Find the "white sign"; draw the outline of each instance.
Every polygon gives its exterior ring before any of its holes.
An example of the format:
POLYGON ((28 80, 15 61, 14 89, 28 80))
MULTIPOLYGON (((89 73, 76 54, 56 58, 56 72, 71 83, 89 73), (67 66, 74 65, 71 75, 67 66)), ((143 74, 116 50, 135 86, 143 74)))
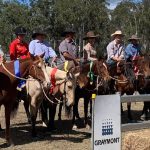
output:
POLYGON ((94 111, 93 118, 93 137, 92 142, 93 148, 91 149, 98 150, 121 150, 121 119, 120 114, 121 116, 120 107, 120 95, 104 95, 100 96, 97 96, 94 103, 95 103, 93 107, 94 107, 93 113, 94 111))

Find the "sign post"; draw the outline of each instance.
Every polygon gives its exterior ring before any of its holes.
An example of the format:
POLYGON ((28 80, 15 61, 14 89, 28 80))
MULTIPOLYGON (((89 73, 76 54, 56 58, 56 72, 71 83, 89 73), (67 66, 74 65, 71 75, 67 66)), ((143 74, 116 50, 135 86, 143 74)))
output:
POLYGON ((93 107, 92 126, 92 149, 95 150, 121 150, 121 124, 120 99, 120 95, 104 95, 100 96, 97 96, 94 102, 93 103, 93 107))

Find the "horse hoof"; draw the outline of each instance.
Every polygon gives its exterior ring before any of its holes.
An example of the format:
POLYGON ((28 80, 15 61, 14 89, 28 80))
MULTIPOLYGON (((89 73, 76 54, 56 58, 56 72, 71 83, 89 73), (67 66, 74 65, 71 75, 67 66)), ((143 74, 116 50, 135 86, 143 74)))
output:
POLYGON ((58 121, 62 121, 61 117, 58 117, 58 121))
POLYGON ((77 125, 73 125, 72 130, 76 130, 78 128, 77 125))
POLYGON ((47 127, 47 125, 44 121, 42 124, 43 127, 47 127))
POLYGON ((15 146, 13 142, 7 142, 6 145, 7 143, 7 147, 14 147, 15 146))
POLYGON ((86 125, 86 129, 89 130, 91 129, 90 125, 86 125))
POLYGON ((4 131, 4 129, 0 128, 0 132, 4 131))

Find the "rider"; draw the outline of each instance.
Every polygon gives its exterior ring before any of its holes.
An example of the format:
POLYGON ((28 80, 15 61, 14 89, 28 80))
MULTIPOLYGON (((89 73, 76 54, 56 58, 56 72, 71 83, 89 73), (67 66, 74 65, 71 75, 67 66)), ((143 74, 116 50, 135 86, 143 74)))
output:
POLYGON ((141 49, 141 48, 138 42, 138 41, 141 39, 136 36, 137 35, 132 35, 130 39, 129 37, 129 42, 130 42, 125 49, 125 56, 127 61, 129 62, 133 61, 134 63, 134 68, 135 76, 138 72, 138 68, 136 64, 139 57, 140 56, 142 56, 141 49))
MULTIPOLYGON (((10 55, 10 59, 15 61, 15 60, 19 59, 23 59, 28 58, 30 57, 28 48, 28 44, 24 42, 24 38, 27 33, 26 29, 23 27, 18 27, 15 29, 16 39, 13 40, 10 44, 9 49, 10 55)), ((20 81, 20 82, 17 88, 17 89, 21 91, 24 86, 25 88, 25 81, 21 80, 20 81)))
POLYGON ((117 30, 116 32, 111 35, 111 36, 113 39, 114 40, 110 42, 107 47, 107 61, 108 65, 112 66, 116 64, 124 59, 124 54, 123 47, 124 49, 122 39, 124 35, 123 34, 120 30, 117 30))
POLYGON ((78 65, 78 63, 76 59, 77 57, 77 47, 75 41, 74 43, 75 31, 73 29, 69 29, 69 28, 65 30, 62 34, 62 35, 64 38, 64 40, 60 43, 59 47, 60 57, 61 55, 61 60, 62 62, 69 61, 73 61, 74 63, 74 65, 78 65))
POLYGON ((83 39, 83 40, 87 40, 87 44, 83 47, 83 54, 84 62, 97 60, 96 55, 97 53, 94 47, 96 38, 100 36, 99 35, 95 35, 93 31, 89 31, 89 33, 88 31, 86 35, 83 39))
POLYGON ((29 47, 29 51, 31 56, 39 56, 43 57, 45 62, 49 64, 49 59, 52 58, 52 62, 56 61, 57 56, 55 51, 52 48, 49 43, 50 42, 45 41, 46 35, 47 34, 43 31, 38 30, 36 31, 32 34, 32 39, 34 39, 30 42, 29 47))
POLYGON ((23 59, 28 58, 30 57, 28 48, 28 44, 24 42, 24 38, 27 33, 26 29, 22 27, 18 27, 15 29, 16 39, 12 41, 9 47, 10 53, 10 59, 12 60, 23 59))

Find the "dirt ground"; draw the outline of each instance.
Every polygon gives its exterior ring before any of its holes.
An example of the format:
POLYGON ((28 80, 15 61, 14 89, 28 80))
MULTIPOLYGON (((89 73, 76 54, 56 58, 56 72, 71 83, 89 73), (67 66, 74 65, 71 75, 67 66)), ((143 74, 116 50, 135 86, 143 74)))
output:
MULTIPOLYGON (((90 131, 84 128, 77 129, 76 131, 71 131, 71 123, 70 119, 66 118, 64 112, 63 115, 63 119, 61 122, 57 120, 57 114, 56 117, 56 125, 58 129, 58 131, 54 133, 48 133, 46 132, 46 128, 42 126, 39 115, 37 121, 37 126, 38 138, 34 139, 31 136, 31 126, 28 124, 25 112, 22 104, 21 102, 17 114, 15 118, 11 120, 11 126, 12 138, 14 142, 15 146, 10 148, 7 148, 5 142, 4 135, 4 131, 0 132, 0 149, 23 150, 90 150, 91 148, 91 136, 90 131)), ((142 103, 133 103, 132 106, 133 113, 135 118, 139 119, 143 105, 142 103)), ((80 115, 82 118, 83 116, 83 101, 81 100, 79 105, 80 115)), ((4 118, 3 113, 4 109, 2 107, 2 127, 5 128, 4 122, 4 118)), ((123 136, 129 132, 123 132, 122 134, 122 138, 125 137, 123 136)), ((126 104, 122 105, 125 111, 126 109, 126 104)), ((123 122, 126 122, 126 118, 127 117, 123 117, 123 122)), ((124 116, 126 116, 126 111, 125 112, 124 116)))

